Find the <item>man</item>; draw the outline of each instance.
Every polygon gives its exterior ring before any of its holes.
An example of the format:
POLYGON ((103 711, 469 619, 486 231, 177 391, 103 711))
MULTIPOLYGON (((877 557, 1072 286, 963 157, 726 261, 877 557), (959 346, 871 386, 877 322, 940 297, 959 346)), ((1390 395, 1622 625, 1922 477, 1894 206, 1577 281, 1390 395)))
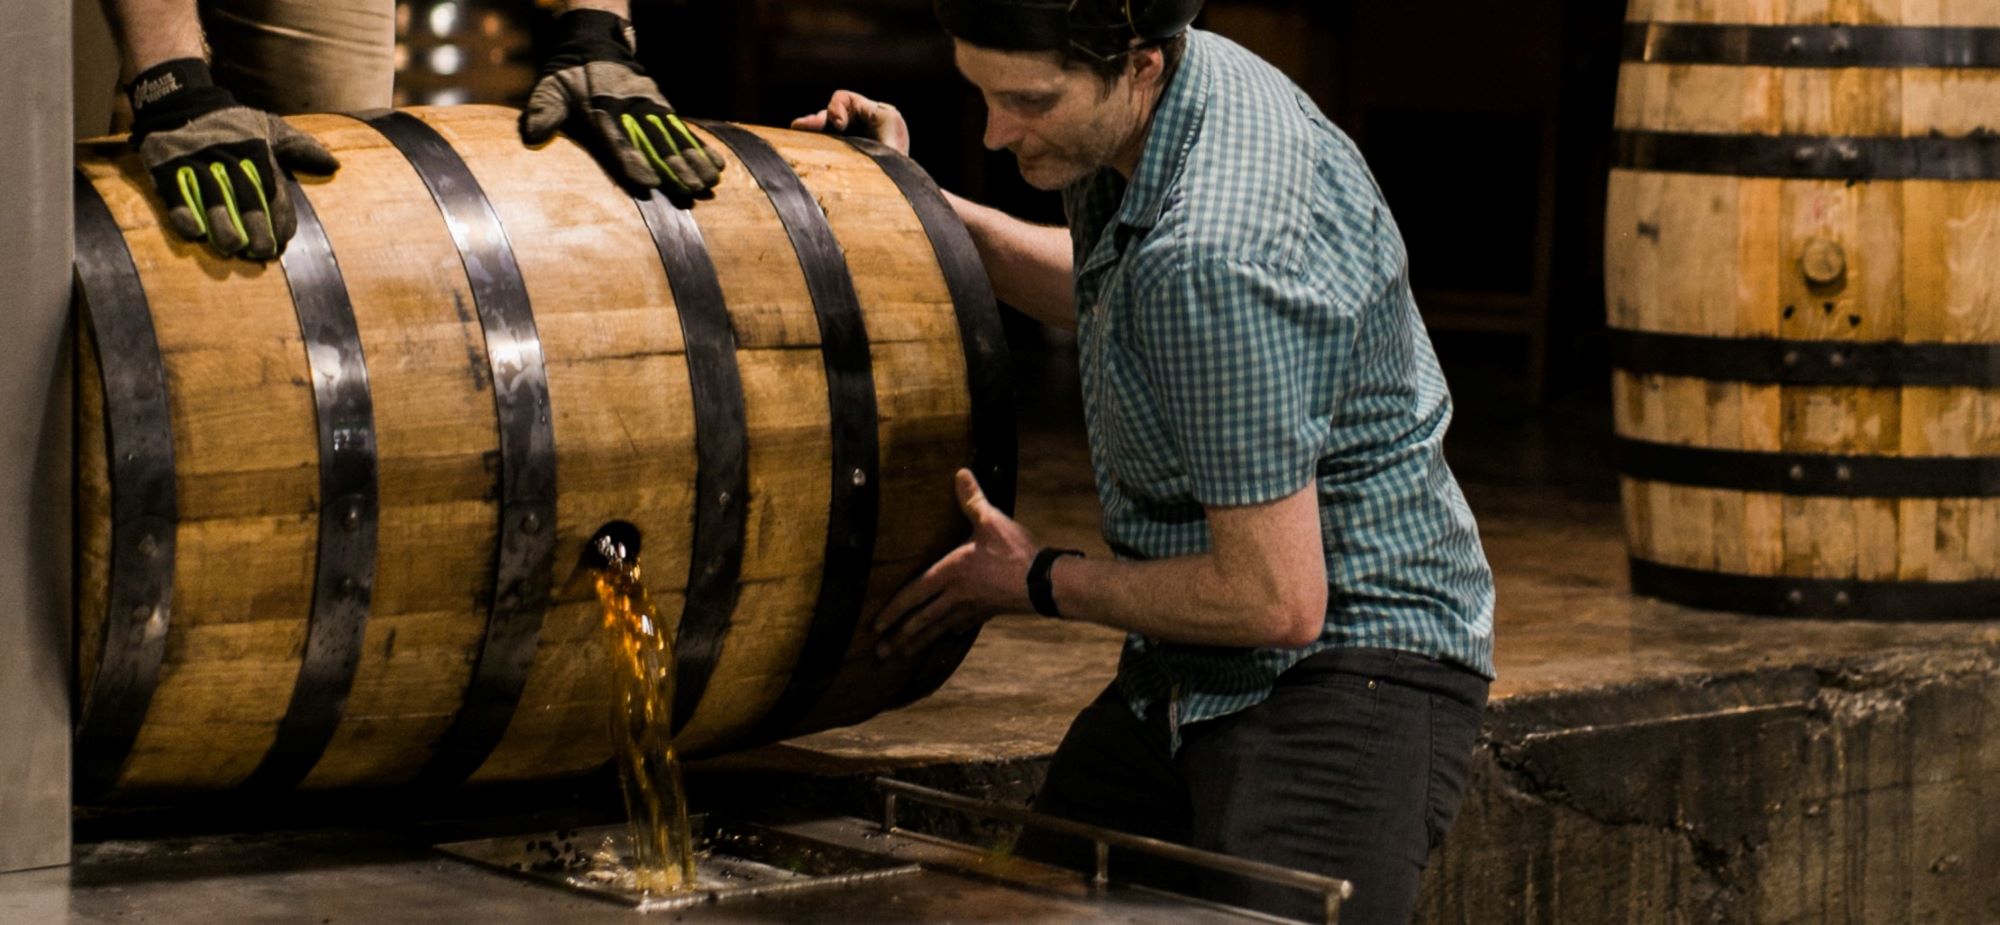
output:
MULTIPOLYGON (((217 254, 267 261, 280 255, 297 225, 281 169, 321 174, 336 171, 339 162, 314 139, 290 127, 273 112, 350 111, 388 107, 393 79, 394 13, 392 0, 333 0, 285 3, 205 0, 206 19, 230 45, 212 74, 196 0, 103 0, 120 46, 133 118, 131 137, 166 207, 169 226, 188 240, 206 241, 217 254)), ((725 161, 688 131, 634 57, 628 0, 569 0, 557 22, 558 40, 521 120, 524 142, 540 145, 569 122, 621 181, 638 192, 659 187, 690 196, 715 185, 725 161)))
MULTIPOLYGON (((1087 429, 1112 562, 1047 548, 986 502, 969 472, 955 485, 974 535, 892 599, 876 621, 883 651, 911 652, 999 613, 1034 611, 1129 631, 1114 684, 1078 717, 1056 753, 1037 807, 1047 813, 1351 880, 1356 890, 1343 923, 1407 922, 1424 865, 1457 811, 1491 676, 1492 581, 1471 515, 1440 453, 1451 404, 1408 286, 1404 245, 1353 144, 1276 70, 1225 38, 1189 29, 1200 0, 939 0, 958 68, 988 104, 987 147, 1011 149, 1032 185, 1063 192, 1069 229, 1040 228, 955 197, 1001 298, 1050 324, 1077 329, 1087 429)), ((844 91, 795 128, 863 132, 907 151, 908 130, 893 108, 844 91)), ((1317 898, 1284 888, 1221 878, 1196 884, 1210 898, 1302 918, 1318 917, 1317 898)), ((1063 841, 1029 837, 1023 853, 1061 858, 1063 841)))

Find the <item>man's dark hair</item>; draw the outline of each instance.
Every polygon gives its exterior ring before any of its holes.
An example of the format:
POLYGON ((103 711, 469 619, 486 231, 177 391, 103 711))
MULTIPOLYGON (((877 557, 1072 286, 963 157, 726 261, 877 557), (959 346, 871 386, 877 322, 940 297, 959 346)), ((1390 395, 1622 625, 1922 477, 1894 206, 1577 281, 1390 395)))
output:
POLYGON ((1204 0, 933 0, 937 15, 949 34, 972 45, 1000 51, 1044 51, 1053 53, 1063 67, 1088 69, 1108 88, 1129 70, 1131 53, 1148 48, 1162 48, 1168 77, 1175 72, 1185 52, 1187 31, 1203 9, 1204 0))

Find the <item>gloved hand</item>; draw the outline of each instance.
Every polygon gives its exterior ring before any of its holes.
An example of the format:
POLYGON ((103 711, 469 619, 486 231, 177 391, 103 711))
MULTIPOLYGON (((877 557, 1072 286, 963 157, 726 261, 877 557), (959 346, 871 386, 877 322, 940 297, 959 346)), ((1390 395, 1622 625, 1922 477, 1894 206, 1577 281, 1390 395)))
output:
POLYGON ((626 183, 641 188, 665 187, 689 195, 714 187, 726 162, 720 154, 709 149, 685 126, 634 57, 627 22, 612 13, 587 9, 568 12, 556 21, 563 35, 544 67, 521 119, 522 139, 532 146, 544 142, 570 118, 579 116, 587 142, 608 158, 626 183))
POLYGON ((151 173, 157 192, 168 209, 168 224, 189 241, 206 240, 220 256, 242 255, 262 261, 279 256, 296 229, 296 216, 281 174, 281 165, 312 173, 332 173, 340 162, 315 140, 271 114, 239 105, 228 92, 212 84, 207 66, 197 58, 169 61, 142 73, 129 90, 135 117, 130 140, 151 173))

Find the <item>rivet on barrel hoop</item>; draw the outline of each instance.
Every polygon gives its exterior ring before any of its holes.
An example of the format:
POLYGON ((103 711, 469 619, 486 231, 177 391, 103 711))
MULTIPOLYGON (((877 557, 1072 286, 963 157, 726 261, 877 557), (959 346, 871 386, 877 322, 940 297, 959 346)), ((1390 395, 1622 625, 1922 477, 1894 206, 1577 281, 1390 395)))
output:
POLYGON ((1833 600, 1836 605, 1842 607, 1848 606, 1851 602, 1851 597, 1849 593, 1845 591, 1840 591, 1835 593, 1833 600))
POLYGON ((868 482, 868 477, 865 471, 859 468, 855 468, 852 473, 852 482, 855 487, 864 487, 868 482))
POLYGON ((1790 478, 1795 481, 1803 480, 1805 476, 1805 470, 1803 465, 1795 464, 1789 470, 1788 474, 1790 478))
POLYGON ((1789 604, 1796 605, 1804 604, 1805 596, 1803 591, 1799 589, 1792 589, 1786 594, 1786 599, 1789 604))

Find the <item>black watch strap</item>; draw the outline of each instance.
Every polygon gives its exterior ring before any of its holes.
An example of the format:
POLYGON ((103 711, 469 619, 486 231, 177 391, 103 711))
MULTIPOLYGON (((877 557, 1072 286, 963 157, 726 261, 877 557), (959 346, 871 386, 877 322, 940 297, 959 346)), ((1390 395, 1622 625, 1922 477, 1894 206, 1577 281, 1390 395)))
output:
POLYGON ((1045 547, 1038 551, 1029 569, 1026 582, 1028 595, 1037 613, 1052 618, 1060 618, 1061 614, 1053 597, 1051 574, 1053 563, 1059 558, 1066 556, 1084 557, 1084 553, 1080 550, 1045 547))

